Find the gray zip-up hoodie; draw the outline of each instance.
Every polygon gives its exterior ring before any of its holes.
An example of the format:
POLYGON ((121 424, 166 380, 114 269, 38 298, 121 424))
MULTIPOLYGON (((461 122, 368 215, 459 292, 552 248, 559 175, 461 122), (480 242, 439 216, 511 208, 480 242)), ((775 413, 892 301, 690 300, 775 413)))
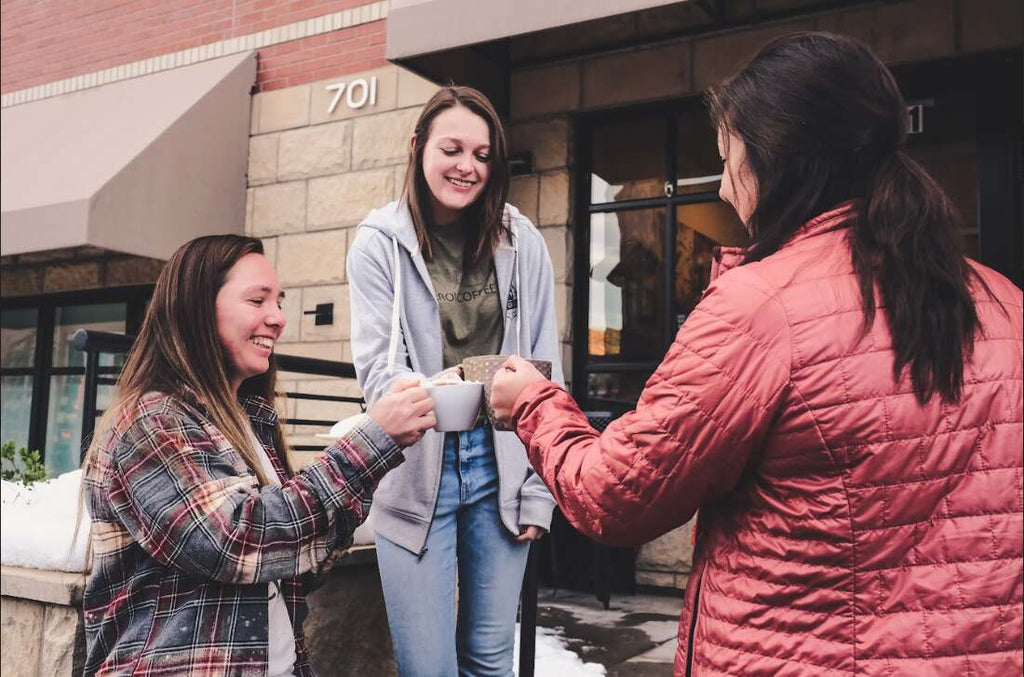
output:
MULTIPOLYGON (((351 307, 353 361, 366 402, 371 405, 399 379, 412 373, 431 375, 443 370, 441 317, 431 280, 417 240, 411 215, 405 203, 393 202, 370 213, 359 227, 348 251, 347 268, 351 307)), ((512 233, 512 241, 502 241, 493 256, 504 315, 503 353, 552 361, 552 379, 563 383, 555 311, 552 264, 542 237, 535 227, 511 205, 506 205, 505 214, 512 233)), ((440 483, 444 434, 429 430, 418 444, 405 451, 407 461, 384 477, 374 494, 373 517, 376 533, 415 553, 422 553, 432 518, 440 483)), ((499 503, 502 522, 511 533, 518 535, 520 526, 534 525, 548 529, 555 501, 528 463, 522 443, 513 432, 494 431, 494 443, 499 475, 499 503)))

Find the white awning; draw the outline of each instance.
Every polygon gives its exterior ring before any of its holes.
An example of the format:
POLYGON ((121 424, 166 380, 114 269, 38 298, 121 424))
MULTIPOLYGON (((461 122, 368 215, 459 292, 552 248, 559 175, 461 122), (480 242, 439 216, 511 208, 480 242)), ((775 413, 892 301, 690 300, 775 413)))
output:
POLYGON ((507 38, 556 27, 677 3, 678 0, 406 0, 391 0, 388 11, 386 56, 390 61, 397 61, 450 49, 507 38))
POLYGON ((0 113, 0 235, 2 255, 7 255, 85 245, 165 260, 181 244, 199 235, 244 232, 251 91, 256 75, 256 56, 253 51, 3 109, 0 113))

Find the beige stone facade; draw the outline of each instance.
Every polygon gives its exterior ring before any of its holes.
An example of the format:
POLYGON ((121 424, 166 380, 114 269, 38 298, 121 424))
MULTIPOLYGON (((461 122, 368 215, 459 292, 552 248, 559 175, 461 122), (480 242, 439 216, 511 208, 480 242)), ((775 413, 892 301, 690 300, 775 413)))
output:
MULTIPOLYGON (((339 361, 351 361, 349 295, 345 266, 348 245, 356 227, 369 211, 398 197, 403 181, 409 140, 418 112, 437 86, 396 66, 388 66, 332 80, 256 94, 253 99, 250 147, 247 233, 261 238, 286 290, 287 327, 278 345, 279 353, 339 361), (339 82, 348 87, 359 80, 374 92, 360 107, 349 106, 344 96, 334 101, 339 82), (312 315, 302 314, 322 303, 334 303, 334 323, 317 326, 312 315)), ((310 394, 360 396, 355 382, 282 373, 281 389, 310 394)), ((284 405, 290 418, 336 420, 359 411, 358 405, 309 400, 291 400, 284 405)), ((293 445, 316 444, 313 434, 324 429, 308 426, 294 426, 288 431, 293 445)), ((301 465, 309 461, 315 454, 298 452, 295 460, 301 465)))
POLYGON ((81 606, 85 577, 80 574, 33 570, 4 566, 0 572, 0 586, 3 590, 0 605, 0 631, 5 639, 3 649, 0 653, 0 673, 5 677, 70 677, 81 674, 84 658, 84 626, 81 614, 81 606))

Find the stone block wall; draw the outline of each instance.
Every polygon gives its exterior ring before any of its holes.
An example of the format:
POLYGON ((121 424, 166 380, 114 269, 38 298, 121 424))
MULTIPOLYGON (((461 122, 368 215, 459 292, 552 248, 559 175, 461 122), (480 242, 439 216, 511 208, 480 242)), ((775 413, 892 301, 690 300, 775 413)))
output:
POLYGON ((574 165, 571 138, 571 126, 567 117, 555 115, 540 120, 521 123, 512 122, 507 128, 511 154, 530 152, 532 161, 532 173, 512 177, 510 183, 509 202, 515 205, 537 226, 544 238, 552 264, 555 286, 555 303, 563 371, 567 383, 571 383, 572 301, 572 230, 571 173, 574 165))
MULTIPOLYGON (((3 649, 0 653, 0 674, 4 677, 76 677, 82 674, 85 657, 85 634, 82 616, 82 597, 85 575, 5 566, 0 568, 0 631, 3 637, 3 649)), ((359 675, 369 677, 392 677, 396 673, 380 580, 372 553, 363 549, 343 559, 324 575, 320 587, 308 596, 309 612, 303 630, 311 661, 318 674, 324 677, 359 675)))
MULTIPOLYGON (((408 143, 419 111, 437 86, 397 66, 391 65, 330 80, 255 94, 253 101, 249 164, 246 233, 262 239, 287 295, 285 306, 288 322, 277 348, 279 353, 351 362, 349 296, 345 265, 348 248, 356 227, 371 210, 399 197, 404 180, 408 143), (327 87, 343 81, 347 85, 358 80, 376 84, 375 97, 356 109, 342 99, 333 110, 329 110, 336 90, 327 87), (312 315, 303 314, 321 303, 334 303, 334 324, 317 326, 312 315)), ((357 384, 282 373, 282 390, 317 394, 359 395, 357 384)), ((301 400, 286 403, 286 413, 291 417, 335 420, 359 411, 356 405, 301 400)), ((291 444, 315 444, 315 428, 297 426, 288 431, 291 444)), ((298 454, 296 460, 301 466, 315 454, 298 454)))
POLYGON ((4 298, 67 291, 154 283, 165 263, 159 260, 123 254, 89 246, 82 246, 35 253, 5 256, 0 259, 0 293, 4 298))
POLYGON ((0 599, 0 633, 3 637, 3 649, 0 653, 0 673, 5 677, 70 677, 80 675, 84 664, 84 625, 81 614, 81 603, 85 576, 60 572, 42 571, 7 566, 0 568, 0 585, 2 592, 0 599))
MULTIPOLYGON (((542 228, 556 266, 564 363, 571 366, 572 236, 574 219, 583 228, 584 220, 573 218, 573 183, 576 178, 573 160, 571 115, 578 113, 624 107, 635 104, 697 96, 709 86, 725 78, 769 40, 797 30, 824 30, 850 35, 869 43, 886 62, 895 64, 935 59, 998 49, 1020 48, 1024 40, 1020 0, 908 0, 867 4, 845 10, 815 13, 796 19, 725 32, 714 33, 513 70, 510 77, 510 135, 513 152, 531 151, 535 173, 512 179, 512 200, 542 228)), ((637 558, 637 584, 673 588, 685 587, 692 559, 691 522, 642 547, 637 558)), ((799 2, 776 0, 775 6, 795 7, 799 2)))

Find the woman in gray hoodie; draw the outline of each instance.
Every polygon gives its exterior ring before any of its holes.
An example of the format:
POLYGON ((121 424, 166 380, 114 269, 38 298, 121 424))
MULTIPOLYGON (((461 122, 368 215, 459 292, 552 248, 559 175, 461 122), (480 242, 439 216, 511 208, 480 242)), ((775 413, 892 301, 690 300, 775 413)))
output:
MULTIPOLYGON (((464 87, 444 87, 426 104, 415 126, 402 200, 371 212, 360 226, 347 258, 351 303, 353 360, 366 401, 371 404, 398 379, 451 369, 469 357, 488 354, 514 354, 552 361, 552 380, 561 381, 551 262, 541 235, 506 199, 508 190, 506 141, 499 117, 483 93, 464 87)), ((494 431, 482 414, 473 430, 456 433, 428 432, 403 464, 384 479, 375 493, 373 514, 380 571, 398 668, 402 675, 512 675, 516 610, 530 542, 548 530, 555 501, 528 464, 521 442, 513 433, 494 431), (456 580, 458 584, 458 615, 454 618, 456 580)))

